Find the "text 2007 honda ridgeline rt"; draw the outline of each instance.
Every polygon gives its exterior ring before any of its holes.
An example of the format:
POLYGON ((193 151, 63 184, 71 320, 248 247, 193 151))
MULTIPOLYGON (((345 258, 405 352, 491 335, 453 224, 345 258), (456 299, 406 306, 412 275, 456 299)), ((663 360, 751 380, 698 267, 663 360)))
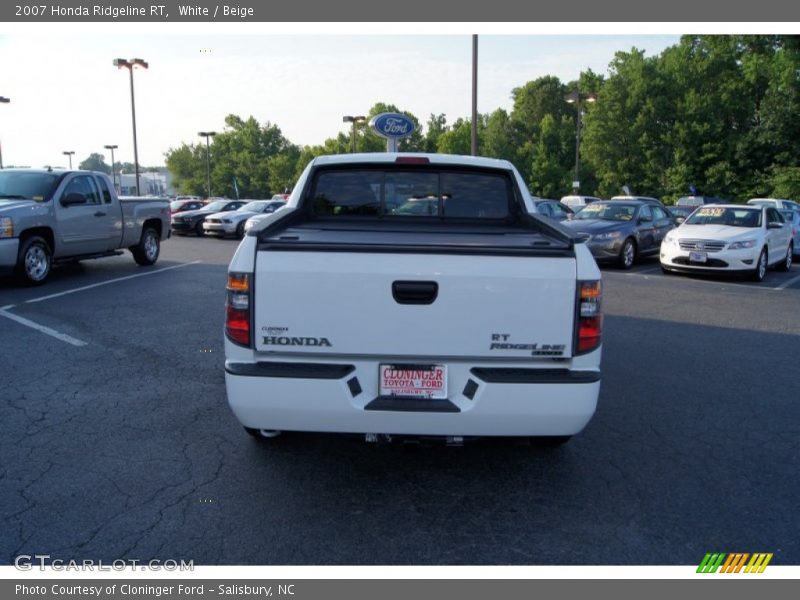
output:
POLYGON ((532 215, 533 203, 519 174, 508 161, 459 156, 386 153, 318 157, 307 166, 285 208, 266 219, 244 238, 229 266, 226 314, 226 386, 230 407, 249 433, 269 435, 281 430, 379 434, 451 436, 546 436, 560 442, 582 430, 595 412, 600 385, 601 317, 600 273, 588 249, 557 224, 532 215))

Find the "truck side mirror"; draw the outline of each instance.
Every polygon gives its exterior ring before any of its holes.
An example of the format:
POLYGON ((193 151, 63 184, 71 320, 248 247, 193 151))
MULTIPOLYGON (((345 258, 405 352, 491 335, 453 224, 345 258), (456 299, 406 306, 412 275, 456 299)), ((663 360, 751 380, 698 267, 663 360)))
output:
POLYGON ((63 197, 60 202, 62 206, 66 207, 71 205, 86 204, 87 200, 85 195, 77 192, 72 192, 63 197))

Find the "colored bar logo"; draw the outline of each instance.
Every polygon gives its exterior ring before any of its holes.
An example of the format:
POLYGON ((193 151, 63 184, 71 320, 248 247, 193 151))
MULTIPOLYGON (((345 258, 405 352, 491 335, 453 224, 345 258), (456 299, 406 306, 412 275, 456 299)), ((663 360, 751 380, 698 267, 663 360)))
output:
POLYGON ((698 573, 716 573, 719 569, 719 573, 763 573, 773 556, 773 553, 706 553, 696 571, 698 573))

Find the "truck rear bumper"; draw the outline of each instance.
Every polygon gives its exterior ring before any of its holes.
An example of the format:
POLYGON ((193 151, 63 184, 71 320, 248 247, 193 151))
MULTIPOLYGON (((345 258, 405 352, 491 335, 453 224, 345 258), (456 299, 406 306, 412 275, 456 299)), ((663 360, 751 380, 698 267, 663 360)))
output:
POLYGON ((600 370, 571 370, 564 368, 524 368, 448 363, 448 397, 445 401, 414 398, 381 397, 378 392, 378 362, 307 363, 271 361, 252 363, 227 361, 226 366, 226 385, 229 404, 240 422, 246 427, 272 430, 448 436, 556 436, 573 435, 583 429, 595 412, 600 388, 600 370))

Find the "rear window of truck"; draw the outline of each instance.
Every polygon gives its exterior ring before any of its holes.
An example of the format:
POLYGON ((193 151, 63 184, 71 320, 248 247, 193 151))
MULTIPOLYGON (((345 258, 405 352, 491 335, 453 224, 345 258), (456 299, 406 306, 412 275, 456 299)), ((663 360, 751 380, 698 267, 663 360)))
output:
POLYGON ((510 218, 513 201, 513 192, 508 176, 500 172, 484 171, 365 169, 323 170, 316 175, 312 189, 313 213, 318 216, 333 217, 421 218, 506 220, 510 218))

